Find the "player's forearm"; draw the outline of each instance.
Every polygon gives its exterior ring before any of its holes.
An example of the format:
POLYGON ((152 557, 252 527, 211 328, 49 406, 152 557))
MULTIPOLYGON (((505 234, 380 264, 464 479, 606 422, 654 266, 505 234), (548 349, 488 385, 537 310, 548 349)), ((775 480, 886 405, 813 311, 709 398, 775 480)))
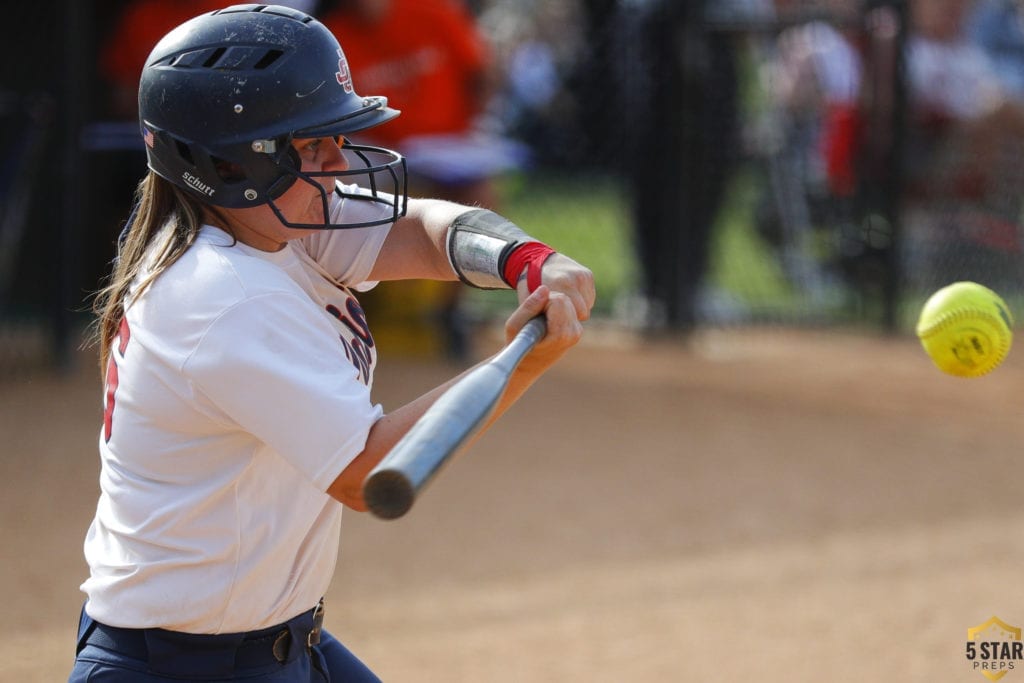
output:
MULTIPOLYGON (((520 398, 529 388, 573 346, 579 341, 582 330, 571 301, 566 295, 550 292, 547 287, 540 287, 519 306, 506 323, 506 337, 510 342, 531 318, 544 313, 547 323, 547 334, 518 365, 496 406, 484 425, 467 444, 471 444, 520 398)), ((362 511, 366 509, 362 488, 368 474, 395 446, 434 403, 454 384, 475 368, 465 372, 382 417, 371 427, 364 449, 342 472, 327 490, 330 495, 351 508, 362 511)), ((484 361, 474 367, 479 367, 488 361, 484 361)))
POLYGON ((387 455, 423 414, 459 377, 456 377, 395 410, 384 415, 374 423, 370 430, 363 450, 341 473, 329 487, 327 493, 347 506, 363 512, 366 508, 362 493, 362 485, 370 471, 387 455))
MULTIPOLYGON (((432 404, 472 368, 402 406, 382 416, 371 428, 362 452, 345 468, 328 489, 327 493, 347 506, 358 511, 365 511, 366 507, 362 491, 363 484, 368 474, 395 446, 432 404)), ((517 371, 492 415, 480 432, 484 431, 517 400, 521 397, 543 372, 541 367, 535 366, 521 371, 517 371)))
POLYGON ((369 279, 382 281, 408 279, 454 280, 458 278, 450 265, 445 246, 448 228, 457 216, 465 212, 468 207, 442 200, 409 199, 407 215, 396 222, 384 243, 369 279))

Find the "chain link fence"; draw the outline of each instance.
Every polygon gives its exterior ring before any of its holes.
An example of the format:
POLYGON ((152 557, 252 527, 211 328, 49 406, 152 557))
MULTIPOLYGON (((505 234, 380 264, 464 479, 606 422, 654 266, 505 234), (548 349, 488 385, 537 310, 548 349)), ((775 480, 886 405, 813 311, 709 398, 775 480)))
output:
MULTIPOLYGON (((919 40, 915 2, 892 0, 723 0, 705 3, 670 0, 481 0, 471 4, 502 68, 503 82, 482 125, 529 150, 524 165, 500 178, 501 210, 532 233, 593 267, 599 283, 598 317, 641 330, 682 330, 715 325, 856 325, 893 331, 907 330, 916 308, 932 289, 955 279, 974 279, 1000 290, 1011 302, 1020 295, 1019 127, 1014 108, 991 114, 990 127, 974 129, 927 103, 928 52, 936 43, 919 40)), ((95 57, 109 27, 128 1, 64 2, 53 5, 16 3, 14 25, 35 27, 12 35, 20 69, 7 71, 0 93, 0 165, 0 377, 30 367, 59 365, 76 346, 89 319, 86 300, 106 271, 134 181, 143 170, 137 150, 111 133, 95 57)), ((508 304, 476 291, 467 303, 484 316, 508 304)), ((954 59, 952 73, 971 77, 954 59)))
MULTIPOLYGON (((508 65, 511 131, 532 144, 537 165, 523 185, 547 187, 549 175, 578 181, 554 198, 542 192, 532 201, 546 202, 546 209, 524 210, 575 226, 567 201, 583 206, 615 197, 603 217, 588 216, 590 231, 628 266, 615 272, 603 292, 609 315, 628 324, 655 329, 729 324, 862 324, 892 328, 899 325, 903 272, 899 251, 905 109, 901 54, 909 16, 904 3, 591 1, 590 2, 535 2, 525 14, 520 3, 496 2, 483 16, 508 65), (539 72, 547 76, 541 88, 529 79, 539 72), (538 104, 537 91, 550 95, 538 104), (530 66, 520 75, 517 64, 530 66)), ((547 228, 557 245, 558 227, 547 228)))

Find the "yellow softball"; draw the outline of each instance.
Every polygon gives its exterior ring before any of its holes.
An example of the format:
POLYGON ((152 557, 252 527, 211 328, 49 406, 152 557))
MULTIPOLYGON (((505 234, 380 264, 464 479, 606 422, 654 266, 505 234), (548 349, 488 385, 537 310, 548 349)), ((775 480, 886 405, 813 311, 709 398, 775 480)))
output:
POLYGON ((976 377, 990 372, 1005 359, 1011 347, 1013 320, 1008 307, 999 295, 990 289, 974 282, 956 282, 936 291, 923 306, 915 331, 925 350, 939 369, 949 374, 962 377, 976 377))

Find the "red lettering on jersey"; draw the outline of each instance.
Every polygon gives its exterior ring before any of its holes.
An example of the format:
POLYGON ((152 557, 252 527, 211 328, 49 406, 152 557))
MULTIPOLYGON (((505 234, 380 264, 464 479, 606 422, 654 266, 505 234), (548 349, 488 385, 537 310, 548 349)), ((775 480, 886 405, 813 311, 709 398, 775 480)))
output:
POLYGON ((112 434, 112 421, 115 402, 115 394, 118 387, 119 379, 117 361, 118 356, 123 359, 125 354, 130 337, 130 330, 126 318, 122 317, 116 338, 118 342, 116 346, 110 350, 106 373, 105 388, 105 401, 103 419, 104 429, 103 433, 105 442, 109 442, 112 434))

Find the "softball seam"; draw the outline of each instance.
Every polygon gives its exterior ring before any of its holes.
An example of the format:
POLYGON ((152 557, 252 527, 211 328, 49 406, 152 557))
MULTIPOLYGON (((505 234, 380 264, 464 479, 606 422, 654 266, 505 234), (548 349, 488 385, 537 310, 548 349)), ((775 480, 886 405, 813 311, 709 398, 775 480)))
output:
MULTIPOLYGON (((1005 322, 1002 318, 982 310, 959 310, 943 314, 934 323, 923 330, 918 330, 917 335, 922 341, 936 334, 945 330, 951 325, 964 320, 981 319, 998 329, 1005 328, 1005 322)), ((1007 328, 1008 334, 1000 334, 998 342, 998 360, 989 367, 983 371, 972 373, 976 376, 984 375, 994 370, 1007 356, 1012 344, 1012 330, 1007 328)))

